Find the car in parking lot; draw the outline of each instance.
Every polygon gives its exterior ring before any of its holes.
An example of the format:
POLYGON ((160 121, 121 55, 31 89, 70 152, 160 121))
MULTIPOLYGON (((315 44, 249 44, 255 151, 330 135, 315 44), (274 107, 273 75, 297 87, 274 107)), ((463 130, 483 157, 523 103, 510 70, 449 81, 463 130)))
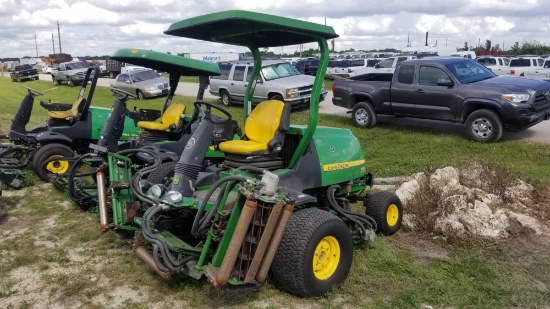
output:
POLYGON ((161 76, 155 71, 150 69, 141 69, 119 74, 114 81, 111 82, 111 88, 120 89, 131 93, 135 93, 140 100, 147 98, 168 94, 170 88, 169 85, 169 79, 161 76))
MULTIPOLYGON (((301 74, 297 69, 288 62, 283 60, 262 61, 264 62, 257 81, 253 99, 253 103, 258 103, 267 100, 279 100, 294 107, 301 106, 309 106, 309 102, 315 77, 301 74)), ((243 102, 247 86, 253 71, 253 62, 249 61, 232 61, 217 64, 219 65, 221 75, 211 77, 209 92, 213 95, 221 97, 222 102, 226 107, 236 102, 243 102)), ((327 92, 324 88, 319 99, 323 101, 326 96, 327 92)))

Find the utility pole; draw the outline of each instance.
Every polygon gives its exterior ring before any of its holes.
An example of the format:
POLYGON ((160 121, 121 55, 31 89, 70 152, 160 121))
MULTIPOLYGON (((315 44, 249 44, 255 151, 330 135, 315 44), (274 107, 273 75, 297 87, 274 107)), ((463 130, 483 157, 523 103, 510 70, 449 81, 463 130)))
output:
POLYGON ((410 31, 408 34, 407 43, 407 47, 410 47, 410 31))
POLYGON ((52 40, 53 54, 57 53, 55 51, 55 46, 54 35, 52 32, 52 40))
POLYGON ((59 48, 60 54, 62 53, 61 42, 60 32, 59 21, 57 21, 58 32, 59 42, 59 48))
POLYGON ((34 34, 35 43, 36 51, 36 57, 38 58, 39 57, 38 52, 37 43, 36 34, 34 34))

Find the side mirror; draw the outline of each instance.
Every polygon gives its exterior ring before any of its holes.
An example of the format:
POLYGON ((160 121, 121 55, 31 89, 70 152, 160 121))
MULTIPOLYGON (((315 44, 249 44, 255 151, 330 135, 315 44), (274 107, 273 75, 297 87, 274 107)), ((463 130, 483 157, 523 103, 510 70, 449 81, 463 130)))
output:
POLYGON ((454 82, 451 80, 447 78, 442 78, 437 80, 437 85, 440 86, 445 86, 449 87, 454 85, 454 82))
POLYGON ((379 64, 375 64, 374 67, 375 68, 380 68, 380 65, 379 64))
POLYGON ((130 84, 131 84, 131 81, 129 80, 125 80, 125 83, 130 84))
POLYGON ((263 82, 262 78, 261 77, 257 79, 256 82, 257 83, 262 84, 263 82))

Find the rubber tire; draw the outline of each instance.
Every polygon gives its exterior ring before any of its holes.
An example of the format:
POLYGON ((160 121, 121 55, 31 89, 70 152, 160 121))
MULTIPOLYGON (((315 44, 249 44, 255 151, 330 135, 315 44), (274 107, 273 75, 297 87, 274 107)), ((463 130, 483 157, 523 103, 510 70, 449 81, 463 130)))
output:
POLYGON ((67 84, 69 87, 74 87, 75 86, 74 82, 70 79, 68 79, 67 84))
POLYGON ((18 75, 17 79, 17 83, 18 81, 19 83, 23 81, 21 79, 18 75))
POLYGON ((113 79, 117 76, 116 75, 114 72, 110 72, 109 75, 110 78, 113 79))
MULTIPOLYGON (((35 154, 32 163, 34 172, 44 181, 49 182, 49 172, 44 168, 42 168, 43 162, 47 159, 55 155, 60 155, 64 157, 71 157, 71 158, 75 156, 74 152, 67 146, 62 144, 55 143, 51 144, 48 144, 39 148, 35 154)), ((69 163, 69 171, 71 166, 69 163)))
POLYGON ((54 86, 58 86, 59 84, 60 83, 56 80, 58 79, 52 78, 53 84, 54 86))
POLYGON ((403 216, 403 207, 399 197, 395 193, 389 192, 375 192, 367 195, 365 199, 365 214, 373 218, 377 224, 377 228, 376 232, 388 236, 392 235, 395 233, 401 228, 403 216), (387 215, 388 209, 393 204, 397 205, 398 212, 398 218, 396 224, 391 227, 387 221, 387 215))
POLYGON ((138 99, 140 100, 144 100, 145 98, 142 92, 143 91, 137 90, 136 93, 138 99))
POLYGON ((157 168, 150 173, 147 179, 151 184, 163 184, 167 186, 168 186, 171 181, 173 176, 174 176, 175 172, 174 170, 176 165, 176 162, 172 161, 171 162, 167 162, 163 163, 157 168))
POLYGON ((232 106, 232 102, 231 97, 228 91, 226 90, 221 90, 220 93, 221 100, 223 105, 227 107, 231 107, 232 106), (226 100, 224 100, 224 96, 226 96, 226 100))
POLYGON ((501 119, 499 115, 491 110, 485 109, 481 109, 473 112, 468 116, 465 122, 465 130, 468 136, 472 139, 479 142, 486 143, 496 142, 500 140, 502 136, 503 132, 503 124, 501 119), (492 133, 487 138, 483 138, 476 136, 472 129, 472 125, 474 121, 479 118, 484 118, 488 120, 492 127, 492 133))
POLYGON ((280 101, 284 103, 284 98, 280 95, 275 95, 271 97, 271 100, 276 100, 280 101))
POLYGON ((377 122, 377 114, 375 110, 371 104, 367 102, 360 102, 355 104, 352 110, 352 120, 354 124, 358 127, 363 128, 371 128, 375 126, 377 122), (362 123, 358 122, 357 118, 357 114, 359 111, 363 111, 367 114, 367 119, 365 123, 362 123))
POLYGON ((314 207, 298 211, 291 216, 271 267, 272 273, 281 288, 296 296, 303 297, 320 297, 345 281, 350 271, 353 255, 353 241, 349 230, 346 224, 336 216, 326 211, 314 207), (329 235, 336 238, 340 246, 340 261, 334 273, 326 280, 317 279, 313 271, 313 256, 318 244, 324 237, 329 235))
POLYGON ((39 76, 37 76, 36 75, 35 80, 39 80, 39 76))

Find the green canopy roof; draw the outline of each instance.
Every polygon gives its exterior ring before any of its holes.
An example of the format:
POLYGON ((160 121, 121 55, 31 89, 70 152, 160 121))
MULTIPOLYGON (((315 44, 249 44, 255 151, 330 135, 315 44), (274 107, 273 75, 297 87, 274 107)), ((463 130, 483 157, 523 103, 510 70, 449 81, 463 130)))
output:
POLYGON ((245 11, 233 10, 209 14, 188 19, 172 24, 165 33, 166 34, 201 40, 250 47, 251 43, 259 48, 264 47, 273 47, 316 42, 318 37, 328 40, 338 37, 332 27, 304 21, 271 15, 245 11))
POLYGON ((157 70, 170 73, 178 73, 184 76, 196 76, 205 75, 209 76, 216 75, 220 75, 218 64, 168 54, 159 52, 137 49, 118 49, 111 58, 112 59, 157 70))

